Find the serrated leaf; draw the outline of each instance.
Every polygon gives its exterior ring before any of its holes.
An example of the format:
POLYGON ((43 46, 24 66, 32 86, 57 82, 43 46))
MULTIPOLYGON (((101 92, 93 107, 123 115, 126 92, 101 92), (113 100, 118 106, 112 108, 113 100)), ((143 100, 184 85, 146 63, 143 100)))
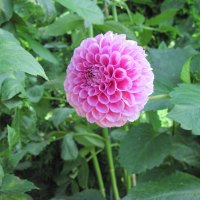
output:
POLYGON ((61 156, 63 160, 75 160, 78 156, 78 149, 75 143, 73 138, 73 134, 67 134, 63 139, 63 141, 61 147, 61 156))
MULTIPOLYGON (((196 52, 192 49, 150 49, 149 52, 148 56, 148 60, 150 61, 155 76, 154 83, 154 91, 153 95, 167 94, 172 91, 173 88, 177 86, 177 84, 181 82, 180 77, 182 67, 185 62, 190 56, 195 54, 196 52)), ((171 104, 170 105, 169 99, 164 99, 160 100, 150 101, 146 104, 145 109, 147 111, 152 110, 156 110, 161 109, 170 108, 171 104)))
POLYGON ((129 194, 125 197, 124 196, 123 200, 181 200, 199 200, 200 198, 200 193, 199 189, 200 185, 200 179, 185 173, 178 172, 174 174, 172 174, 172 175, 156 181, 150 181, 145 183, 139 184, 131 190, 129 194))
POLYGON ((64 6, 72 11, 77 13, 77 14, 83 18, 88 25, 93 24, 102 24, 104 19, 103 13, 102 13, 101 9, 97 6, 95 1, 89 0, 83 0, 85 1, 79 0, 55 0, 64 6))
POLYGON ((10 174, 6 175, 5 175, 2 182, 2 187, 0 188, 0 192, 11 195, 16 195, 24 193, 32 190, 37 188, 33 183, 27 180, 20 179, 20 178, 13 175, 8 175, 10 174))
POLYGON ((171 102, 175 105, 168 115, 168 117, 180 123, 182 128, 188 130, 192 130, 192 133, 198 135, 200 134, 200 117, 199 119, 200 113, 200 87, 199 85, 185 84, 180 84, 174 91, 170 93, 171 98, 171 102))
POLYGON ((1 51, 0 58, 1 67, 0 70, 0 74, 12 71, 22 71, 32 75, 37 75, 41 76, 46 79, 48 79, 41 65, 35 60, 33 56, 20 46, 19 42, 18 42, 12 34, 2 29, 0 29, 0 53, 1 51))
POLYGON ((137 127, 132 128, 129 132, 125 137, 121 144, 119 151, 120 162, 123 167, 128 170, 129 173, 139 173, 160 165, 169 153, 170 151, 171 145, 171 141, 170 137, 166 134, 162 134, 154 136, 153 133, 152 127, 146 124, 144 124, 137 127))
POLYGON ((51 24, 45 27, 40 28, 39 30, 42 36, 46 37, 47 36, 57 36, 65 34, 69 31, 71 31, 75 29, 83 26, 83 20, 78 16, 74 14, 64 13, 64 14, 60 16, 51 24))

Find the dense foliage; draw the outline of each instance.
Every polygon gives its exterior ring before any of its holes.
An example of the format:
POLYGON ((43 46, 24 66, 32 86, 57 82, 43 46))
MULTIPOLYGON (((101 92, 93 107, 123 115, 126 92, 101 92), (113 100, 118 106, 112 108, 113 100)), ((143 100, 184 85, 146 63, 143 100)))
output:
POLYGON ((74 50, 82 40, 93 34, 104 33, 108 31, 126 34, 128 39, 135 40, 146 49, 149 61, 155 75, 154 92, 138 120, 119 128, 111 128, 109 132, 112 143, 113 155, 120 197, 126 200, 179 200, 200 199, 200 53, 200 0, 194 0, 67 0, 0 0, 0 200, 27 200, 31 199, 40 200, 79 200, 104 200, 99 190, 95 167, 95 155, 97 155, 103 176, 107 199, 114 199, 105 152, 105 146, 101 128, 96 125, 88 123, 85 119, 78 116, 66 101, 63 86, 67 66, 74 50))

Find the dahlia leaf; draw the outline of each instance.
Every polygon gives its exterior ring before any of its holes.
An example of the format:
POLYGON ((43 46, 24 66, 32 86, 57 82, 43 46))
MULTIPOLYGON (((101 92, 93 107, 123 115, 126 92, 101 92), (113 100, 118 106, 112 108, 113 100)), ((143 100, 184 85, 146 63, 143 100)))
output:
POLYGON ((75 12, 84 19, 87 24, 102 24, 104 19, 103 14, 100 8, 96 5, 95 1, 89 0, 83 0, 85 1, 79 0, 55 0, 67 8, 74 12, 75 12))
POLYGON ((47 26, 40 28, 39 30, 42 36, 46 37, 49 36, 57 36, 66 34, 67 32, 78 28, 79 27, 83 26, 83 20, 78 15, 74 14, 64 13, 64 14, 60 16, 51 24, 47 26))
POLYGON ((34 58, 34 57, 21 47, 19 43, 14 36, 10 33, 2 29, 0 29, 0 53, 1 51, 0 58, 1 67, 0 70, 0 74, 12 71, 22 71, 32 75, 37 75, 41 76, 46 79, 48 79, 42 67, 34 58))
POLYGON ((192 133, 196 135, 200 135, 200 117, 199 119, 200 113, 200 87, 199 85, 185 84, 180 84, 174 91, 170 93, 171 98, 172 96, 171 102, 176 105, 174 107, 169 114, 168 117, 180 123, 182 128, 188 130, 192 130, 192 133))
POLYGON ((69 133, 71 134, 67 134, 63 139, 62 145, 61 148, 61 156, 63 160, 75 160, 77 158, 78 154, 78 149, 75 143, 73 138, 73 134, 69 133))
POLYGON ((136 37, 133 32, 133 31, 128 28, 128 27, 123 24, 119 22, 111 21, 107 21, 102 25, 95 25, 95 28, 99 29, 99 30, 104 32, 111 31, 115 32, 116 33, 126 34, 128 39, 135 40, 136 38, 136 37))
MULTIPOLYGON (((154 85, 154 92, 152 96, 154 95, 167 94, 173 90, 173 88, 177 86, 177 84, 181 82, 180 75, 181 75, 182 67, 188 58, 196 53, 193 49, 187 48, 189 49, 149 49, 148 59, 151 64, 155 76, 154 85)), ((163 109, 172 107, 171 103, 170 103, 169 99, 161 99, 163 100, 159 100, 149 101, 145 108, 146 111, 153 110, 163 109)))
POLYGON ((0 25, 5 22, 7 21, 12 17, 13 11, 11 0, 1 0, 0 5, 0 25))
POLYGON ((164 178, 155 181, 151 181, 144 183, 138 184, 137 186, 133 188, 127 196, 122 199, 125 200, 160 200, 179 200, 177 199, 186 200, 190 199, 195 200, 199 200, 200 198, 200 193, 199 189, 200 185, 200 179, 197 178, 188 174, 180 172, 177 172, 173 174, 164 178))
POLYGON ((22 193, 30 191, 37 188, 32 182, 25 180, 19 178, 13 175, 8 174, 6 175, 5 175, 3 179, 2 184, 0 191, 3 194, 15 195, 22 194, 22 193))
POLYGON ((171 140, 170 136, 166 134, 162 134, 155 136, 154 136, 153 132, 152 127, 146 124, 137 127, 133 127, 125 137, 121 144, 119 152, 120 160, 121 165, 126 169, 127 169, 130 174, 133 173, 138 173, 146 171, 147 169, 151 169, 156 166, 158 166, 162 163, 165 158, 169 153, 171 148, 171 140))
POLYGON ((26 34, 22 34, 22 38, 23 36, 29 44, 33 51, 41 57, 50 62, 54 64, 58 64, 58 61, 54 55, 46 48, 37 41, 33 39, 26 34))

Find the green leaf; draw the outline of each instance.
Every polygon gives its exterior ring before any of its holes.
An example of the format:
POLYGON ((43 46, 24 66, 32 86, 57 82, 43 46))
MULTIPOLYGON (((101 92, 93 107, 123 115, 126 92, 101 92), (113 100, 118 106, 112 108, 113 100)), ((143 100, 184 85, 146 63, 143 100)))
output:
POLYGON ((65 121, 67 117, 74 112, 74 109, 72 108, 55 108, 52 113, 52 117, 51 120, 56 127, 58 127, 61 123, 65 121))
POLYGON ((0 0, 0 25, 5 22, 9 20, 12 16, 13 12, 12 4, 11 0, 0 0))
POLYGON ((95 200, 93 199, 98 200, 105 200, 102 196, 100 192, 98 190, 92 189, 88 189, 86 190, 85 190, 74 195, 69 197, 65 196, 61 197, 56 197, 51 200, 95 200))
POLYGON ((46 48, 37 41, 32 39, 32 38, 25 34, 23 34, 22 37, 24 37, 29 44, 30 46, 36 54, 37 54, 41 57, 50 62, 57 65, 58 63, 58 61, 54 55, 46 48))
POLYGON ((40 28, 39 30, 42 36, 46 37, 47 36, 57 36, 66 34, 69 30, 70 31, 74 30, 83 26, 83 21, 80 17, 75 14, 70 14, 67 12, 60 16, 51 24, 45 27, 40 28))
POLYGON ((135 40, 136 38, 132 30, 131 30, 123 24, 119 22, 111 21, 107 21, 102 25, 95 25, 94 27, 102 32, 113 31, 114 33, 125 34, 126 34, 127 38, 128 39, 135 40))
POLYGON ((89 130, 85 129, 87 128, 83 126, 78 125, 80 126, 76 126, 75 128, 77 132, 77 133, 74 134, 74 138, 78 143, 83 145, 87 147, 92 147, 96 146, 102 148, 104 148, 104 139, 99 135, 94 133, 89 130))
POLYGON ((180 84, 174 91, 170 93, 171 98, 171 102, 176 105, 175 106, 170 112, 168 115, 168 117, 180 123, 182 128, 188 130, 192 130, 192 133, 196 135, 200 135, 200 117, 199 119, 200 113, 200 87, 199 85, 185 84, 180 84))
MULTIPOLYGON (((196 52, 192 49, 187 48, 189 49, 149 49, 148 60, 149 60, 155 76, 154 85, 154 91, 153 95, 166 94, 167 94, 172 91, 173 88, 177 86, 177 84, 181 82, 180 78, 181 70, 182 72, 182 67, 185 62, 190 56, 195 54, 196 52)), ((168 99, 161 100, 149 101, 145 107, 146 112, 147 111, 152 110, 156 110, 161 109, 170 108, 171 105, 168 99)))
POLYGON ((2 100, 6 100, 10 99, 19 93, 23 93, 25 92, 24 89, 25 85, 24 80, 25 82, 25 76, 23 72, 18 72, 15 74, 10 74, 10 76, 5 80, 4 81, 2 85, 1 92, 1 98, 2 100))
POLYGON ((25 180, 19 178, 13 175, 8 175, 10 174, 6 175, 5 175, 3 179, 2 186, 0 189, 0 192, 11 195, 16 195, 24 193, 32 190, 37 188, 32 182, 25 180))
POLYGON ((167 10, 172 8, 176 9, 180 9, 184 6, 185 0, 175 0, 177 1, 171 0, 166 0, 162 3, 161 8, 162 11, 167 10))
POLYGON ((67 8, 74 12, 75 12, 84 19, 87 24, 87 25, 96 24, 102 24, 104 19, 103 13, 102 13, 101 9, 97 6, 95 1, 89 0, 83 0, 85 1, 79 0, 55 0, 67 8))
POLYGON ((152 26, 156 25, 160 25, 165 22, 167 21, 171 21, 175 15, 177 11, 177 9, 172 9, 174 8, 167 10, 166 10, 161 13, 158 15, 149 19, 146 23, 148 25, 154 25, 152 26))
POLYGON ((78 149, 73 139, 73 134, 67 134, 63 139, 63 141, 61 147, 61 156, 63 160, 75 160, 78 156, 78 149))
POLYGON ((44 21, 50 22, 55 18, 56 14, 56 9, 54 3, 54 1, 52 0, 47 0, 49 1, 45 0, 37 0, 37 1, 41 6, 43 10, 44 14, 44 21))
POLYGON ((199 154, 200 150, 200 146, 197 141, 196 142, 194 136, 183 135, 185 134, 181 133, 179 134, 175 134, 177 135, 173 136, 173 141, 172 145, 171 152, 170 154, 177 160, 181 162, 183 162, 191 166, 193 166, 199 168, 200 168, 200 156, 199 154))
POLYGON ((41 76, 46 79, 48 79, 41 65, 35 60, 33 56, 20 46, 19 43, 12 34, 2 29, 0 29, 0 53, 1 51, 0 58, 1 67, 0 70, 0 74, 5 73, 11 71, 22 71, 32 75, 37 75, 41 76))
POLYGON ((29 153, 35 156, 39 155, 43 150, 49 143, 48 141, 41 141, 43 142, 33 143, 34 142, 27 144, 27 145, 23 150, 24 152, 29 153))
POLYGON ((83 159, 82 163, 79 168, 78 175, 78 182, 82 189, 83 188, 87 188, 88 186, 89 170, 87 161, 83 159))
POLYGON ((182 68, 181 75, 181 80, 186 83, 190 83, 191 82, 190 77, 190 65, 192 57, 190 57, 184 64, 182 68))
POLYGON ((171 146, 171 141, 170 137, 166 134, 162 134, 155 136, 154 137, 152 127, 146 124, 141 124, 140 126, 132 128, 129 132, 125 137, 121 144, 119 152, 120 162, 123 167, 128 170, 128 173, 139 173, 160 165, 168 154, 169 154, 171 146))
POLYGON ((36 103, 39 102, 43 95, 44 90, 44 86, 40 85, 36 85, 32 87, 27 90, 27 96, 30 102, 36 103))
POLYGON ((8 138, 9 150, 13 150, 11 149, 19 142, 20 138, 19 134, 14 130, 16 129, 14 129, 8 125, 7 126, 8 134, 8 138))
POLYGON ((131 190, 129 194, 125 197, 124 196, 123 200, 181 200, 192 200, 199 200, 200 198, 200 193, 199 189, 200 185, 200 181, 199 179, 195 177, 185 173, 178 172, 176 173, 156 181, 150 181, 145 183, 139 184, 131 190))
POLYGON ((3 178, 4 176, 4 171, 0 163, 0 186, 1 188, 3 178))
POLYGON ((0 200, 33 200, 30 196, 26 194, 12 195, 6 194, 2 194, 4 195, 0 196, 0 200))

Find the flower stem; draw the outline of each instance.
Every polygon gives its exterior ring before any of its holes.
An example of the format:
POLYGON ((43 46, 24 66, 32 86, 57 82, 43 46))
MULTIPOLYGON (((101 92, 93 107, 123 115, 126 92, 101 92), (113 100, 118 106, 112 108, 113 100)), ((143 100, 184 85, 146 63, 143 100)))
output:
POLYGON ((157 100, 169 98, 171 97, 167 94, 161 94, 163 95, 159 95, 151 96, 150 95, 149 100, 157 100))
POLYGON ((112 12, 114 19, 115 22, 118 22, 118 18, 117 13, 116 5, 113 1, 112 6, 112 12))
POLYGON ((94 166, 96 173, 97 178, 100 190, 104 198, 105 197, 106 197, 105 189, 103 180, 102 175, 100 168, 100 167, 96 153, 95 149, 93 147, 91 151, 92 157, 92 158, 94 166))
POLYGON ((89 35, 90 37, 94 37, 93 25, 91 24, 89 27, 89 35))
POLYGON ((105 139, 105 145, 106 151, 109 167, 110 174, 111 178, 112 186, 115 199, 116 200, 120 200, 119 193, 117 185, 116 177, 115 172, 113 157, 112 152, 111 146, 110 139, 108 132, 108 129, 107 128, 103 128, 103 135, 105 139))

